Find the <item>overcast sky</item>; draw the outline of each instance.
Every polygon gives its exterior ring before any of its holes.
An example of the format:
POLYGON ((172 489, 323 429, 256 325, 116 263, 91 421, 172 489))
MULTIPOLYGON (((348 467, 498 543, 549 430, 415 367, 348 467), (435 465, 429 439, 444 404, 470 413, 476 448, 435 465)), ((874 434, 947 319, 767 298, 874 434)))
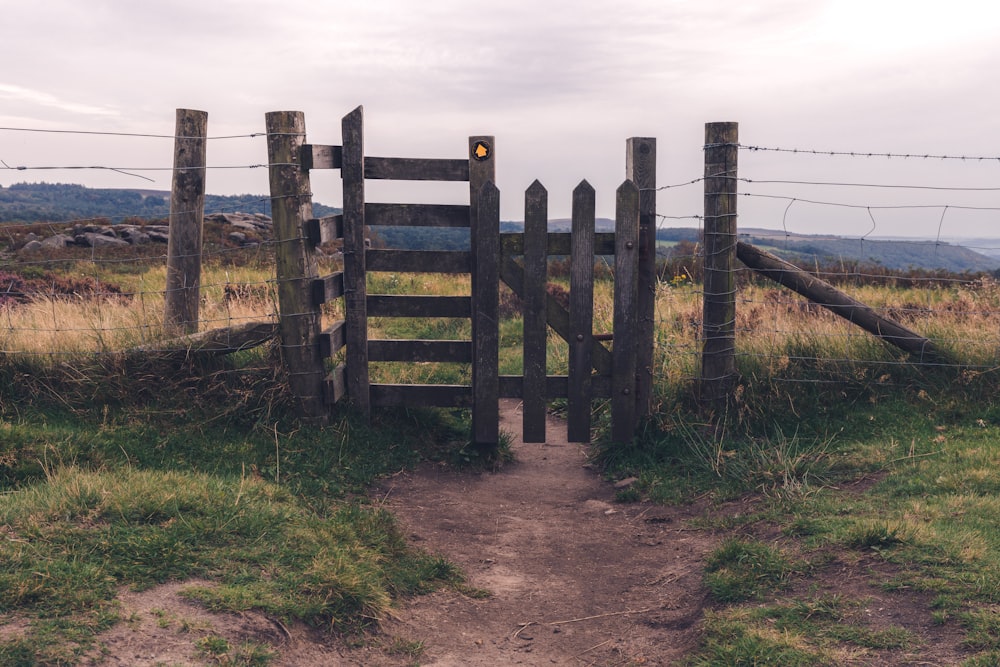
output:
MULTIPOLYGON (((340 118, 358 105, 364 105, 367 155, 464 158, 469 134, 495 134, 498 177, 504 219, 523 217, 523 191, 536 177, 549 189, 550 217, 568 217, 571 189, 584 178, 597 189, 598 214, 612 218, 614 191, 624 178, 625 140, 632 135, 657 137, 659 185, 687 182, 701 177, 705 122, 737 120, 744 145, 841 151, 1000 157, 1000 4, 976 0, 763 0, 738 3, 703 0, 642 0, 616 3, 587 0, 366 0, 362 2, 274 0, 0 0, 0 127, 173 134, 176 108, 205 109, 211 136, 262 133, 267 110, 302 110, 311 143, 340 143, 340 118)), ((1000 192, 981 192, 740 183, 740 191, 756 196, 740 197, 740 226, 843 235, 1000 236, 1000 212, 963 210, 959 206, 1000 207, 1000 192), (849 208, 806 203, 805 199, 863 207, 849 208), (895 205, 929 206, 910 209, 863 208, 895 205)), ((1000 188, 1000 161, 838 157, 741 150, 739 175, 749 179, 1000 188)), ((10 167, 85 166, 164 169, 172 164, 171 140, 0 131, 0 160, 10 167)), ((266 141, 261 137, 212 140, 207 159, 210 170, 207 189, 214 194, 267 193, 266 160, 266 141)), ((89 186, 170 189, 170 171, 137 171, 156 182, 105 170, 0 170, 0 185, 24 181, 73 182, 89 186)), ((455 185, 410 187, 382 183, 369 187, 369 200, 459 202, 468 191, 455 185)), ((701 183, 659 192, 658 213, 671 216, 698 215, 701 209, 701 183)), ((316 171, 312 176, 316 202, 340 205, 339 176, 316 171)), ((667 226, 697 226, 697 220, 663 220, 667 226)))

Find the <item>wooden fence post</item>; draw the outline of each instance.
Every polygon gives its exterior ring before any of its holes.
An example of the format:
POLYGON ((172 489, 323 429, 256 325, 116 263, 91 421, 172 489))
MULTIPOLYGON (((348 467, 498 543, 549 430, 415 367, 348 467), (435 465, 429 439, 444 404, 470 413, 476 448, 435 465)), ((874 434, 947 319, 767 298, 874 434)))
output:
POLYGON ((585 179, 573 190, 572 213, 570 308, 569 373, 569 384, 567 401, 568 437, 569 442, 589 442, 590 438, 593 385, 593 301, 595 210, 595 190, 585 179))
POLYGON ((523 443, 542 443, 546 441, 546 407, 547 335, 546 313, 548 200, 546 188, 536 179, 525 193, 524 253, 523 322, 523 443))
POLYGON ((637 415, 644 418, 652 415, 653 364, 655 323, 655 305, 657 285, 656 272, 656 138, 634 137, 627 140, 626 155, 626 178, 634 183, 639 190, 638 286, 636 352, 636 385, 635 398, 637 415))
POLYGON ((473 442, 484 452, 495 450, 499 442, 499 406, 498 367, 497 310, 493 304, 498 303, 499 239, 499 193, 495 187, 483 188, 488 183, 495 184, 495 138, 491 136, 470 136, 469 141, 470 223, 471 249, 475 258, 471 278, 472 286, 472 337, 474 345, 472 371, 473 397, 472 432, 473 442), (477 256, 479 252, 496 253, 496 258, 477 256), (480 201, 488 194, 490 201, 480 201), (488 219, 480 220, 480 215, 486 215, 488 219), (491 201, 495 193, 496 201, 491 201), (497 209, 494 216, 494 203, 497 209))
POLYGON ((267 112, 266 117, 272 218, 274 227, 281 344, 282 356, 287 367, 291 389, 299 402, 301 417, 311 423, 325 424, 329 418, 323 393, 325 371, 319 343, 321 331, 321 311, 312 301, 312 283, 318 276, 318 269, 314 254, 308 243, 304 223, 312 217, 311 187, 308 172, 301 166, 301 148, 305 141, 305 121, 302 111, 267 112))
POLYGON ((347 352, 346 373, 347 395, 352 404, 370 420, 371 416, 371 393, 369 369, 365 229, 365 167, 364 144, 364 109, 360 106, 342 118, 342 161, 344 242, 343 240, 347 352))
POLYGON ((495 451, 499 442, 499 331, 498 327, 500 243, 499 192, 491 181, 486 181, 475 203, 476 217, 473 276, 472 313, 474 330, 472 367, 473 399, 473 440, 478 449, 488 455, 495 451))
POLYGON ((201 261, 205 196, 207 112, 177 108, 176 113, 174 158, 169 221, 167 270, 164 312, 164 332, 169 336, 178 336, 197 332, 199 320, 201 261))
POLYGON ((735 322, 736 316, 735 273, 737 241, 737 183, 738 123, 706 123, 705 134, 704 213, 704 254, 703 343, 701 378, 701 396, 705 406, 718 412, 724 411, 736 378, 735 353, 735 322))
POLYGON ((614 337, 613 341, 612 410, 612 441, 619 443, 631 442, 635 436, 637 407, 635 396, 637 362, 640 351, 638 340, 642 334, 638 326, 639 318, 639 298, 640 290, 638 277, 640 256, 640 192, 632 182, 628 180, 617 189, 616 197, 614 307, 613 322, 614 337))

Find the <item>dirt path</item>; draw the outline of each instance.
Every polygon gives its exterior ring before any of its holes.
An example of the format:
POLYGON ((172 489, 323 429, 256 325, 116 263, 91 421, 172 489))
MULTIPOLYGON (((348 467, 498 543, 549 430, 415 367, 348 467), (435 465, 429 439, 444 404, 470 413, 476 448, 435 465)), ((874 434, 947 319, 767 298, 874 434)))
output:
MULTIPOLYGON (((696 625, 705 601, 700 585, 704 557, 716 540, 710 533, 684 528, 694 509, 615 503, 615 489, 588 465, 582 446, 566 442, 565 423, 550 417, 546 444, 525 444, 514 437, 515 460, 497 473, 477 474, 430 464, 383 481, 372 493, 395 514, 416 546, 448 558, 467 574, 469 586, 491 593, 481 598, 447 590, 405 601, 383 624, 383 635, 354 647, 300 624, 287 627, 259 613, 213 614, 178 594, 193 582, 177 582, 138 593, 124 592, 121 599, 123 622, 99 638, 105 648, 84 663, 107 666, 203 665, 216 663, 196 649, 196 641, 208 635, 226 638, 233 647, 247 640, 275 647, 274 667, 352 666, 387 667, 420 665, 444 667, 501 667, 509 665, 669 665, 694 646, 696 625)), ((503 403, 501 430, 511 434, 521 433, 521 416, 516 402, 503 403)))
MULTIPOLYGON (((419 665, 453 666, 544 665, 668 665, 691 647, 704 600, 700 585, 703 559, 714 543, 712 536, 684 529, 685 509, 614 503, 615 488, 588 467, 582 446, 566 442, 564 423, 550 417, 545 445, 513 443, 516 460, 495 474, 471 474, 429 465, 386 481, 378 491, 418 546, 451 559, 467 573, 470 585, 493 593, 488 599, 475 599, 449 591, 410 600, 384 628, 390 635, 425 643, 419 665)), ((361 652, 348 658, 348 665, 413 665, 413 660, 361 652)), ((515 401, 503 404, 501 429, 512 434, 521 433, 520 415, 515 401)))

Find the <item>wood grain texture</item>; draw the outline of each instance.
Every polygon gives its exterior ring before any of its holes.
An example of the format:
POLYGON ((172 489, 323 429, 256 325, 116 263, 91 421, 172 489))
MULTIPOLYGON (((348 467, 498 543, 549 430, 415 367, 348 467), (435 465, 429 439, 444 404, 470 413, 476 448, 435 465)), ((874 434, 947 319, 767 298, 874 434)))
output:
POLYGON ((191 334, 198 331, 199 314, 207 145, 207 112, 187 109, 177 109, 172 183, 170 205, 166 286, 164 300, 164 330, 167 335, 191 334))
POLYGON ((343 190, 345 307, 347 327, 347 388, 349 399, 370 420, 371 410, 367 348, 368 333, 367 320, 366 254, 365 239, 365 173, 363 108, 360 106, 342 119, 342 137, 343 145, 341 170, 343 190))
POLYGON ((652 413, 654 336, 656 319, 655 308, 657 283, 656 272, 656 139, 649 137, 632 137, 626 141, 626 178, 634 183, 639 191, 639 207, 638 300, 636 348, 637 380, 635 400, 637 415, 648 418, 652 413))
POLYGON ((593 339, 593 299, 595 208, 595 191, 588 182, 583 181, 573 190, 572 211, 572 238, 571 246, 569 372, 570 384, 567 402, 568 439, 572 442, 590 442, 592 409, 593 339))
POLYGON ((340 169, 342 165, 342 146, 304 144, 300 150, 302 168, 306 170, 319 169, 340 169))
POLYGON ((725 409, 736 379, 735 350, 735 331, 736 309, 735 276, 737 233, 737 181, 738 125, 734 123, 708 123, 705 128, 704 215, 704 278, 702 363, 700 388, 702 400, 706 408, 719 412, 725 409))
POLYGON ((525 192, 525 224, 523 237, 524 291, 522 296, 523 314, 523 441, 527 443, 546 442, 546 411, 547 407, 545 393, 547 354, 547 332, 546 315, 548 198, 546 189, 536 179, 525 192))
POLYGON ((473 269, 473 337, 474 345, 472 375, 474 409, 473 414, 473 439, 478 448, 494 449, 499 443, 499 274, 500 253, 499 218, 500 192, 490 180, 483 185, 475 204, 476 212, 475 242, 474 249, 476 259, 473 269))
POLYGON ((346 321, 339 320, 326 330, 321 332, 319 340, 321 357, 329 358, 341 350, 346 344, 346 321))
POLYGON ((330 216, 326 216, 322 218, 312 218, 305 221, 305 231, 309 242, 314 248, 322 244, 338 240, 343 238, 343 218, 342 213, 330 216))
POLYGON ((343 272, 337 272, 320 278, 314 279, 311 286, 311 294, 312 304, 317 307, 334 300, 343 296, 345 291, 344 284, 344 276, 343 272))
POLYGON ((305 135, 304 115, 300 112, 274 112, 266 114, 272 216, 274 228, 282 358, 288 369, 290 387, 298 401, 302 418, 321 425, 329 419, 324 394, 324 367, 318 340, 321 328, 321 312, 313 303, 311 286, 318 273, 315 256, 305 237, 303 223, 312 217, 311 189, 308 173, 298 164, 305 135))
POLYGON ((626 181, 616 191, 616 236, 613 328, 614 332, 612 392, 612 441, 619 443, 631 442, 635 434, 637 406, 635 396, 637 386, 636 369, 641 333, 638 327, 639 312, 640 216, 640 193, 634 182, 626 181))

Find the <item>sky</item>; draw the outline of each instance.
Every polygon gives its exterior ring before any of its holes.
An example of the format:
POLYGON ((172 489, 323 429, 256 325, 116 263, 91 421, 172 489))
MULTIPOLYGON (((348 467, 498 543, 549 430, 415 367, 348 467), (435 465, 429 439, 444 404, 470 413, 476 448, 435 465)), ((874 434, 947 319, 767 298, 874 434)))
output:
MULTIPOLYGON (((875 157, 741 150, 739 226, 852 236, 1000 237, 1000 209, 1000 200, 1000 191, 955 188, 1000 188, 1000 39, 1000 4, 974 0, 749 0, 739 3, 698 0, 569 1, 367 0, 360 2, 325 0, 0 0, 0 184, 43 181, 115 188, 170 189, 171 139, 106 136, 103 132, 173 135, 176 108, 206 110, 210 137, 208 146, 209 194, 267 194, 266 143, 263 134, 266 111, 302 110, 310 143, 340 144, 340 118, 364 105, 366 155, 464 158, 469 135, 493 135, 503 219, 523 218, 523 191, 537 178, 548 189, 550 218, 569 217, 572 189, 585 178, 596 189, 598 216, 613 217, 614 193, 623 180, 627 137, 656 137, 658 187, 657 204, 662 226, 698 226, 702 208, 704 123, 738 121, 741 145, 822 151, 989 157, 993 160, 875 157), (850 184, 805 186, 787 181, 850 184)), ((379 183, 368 185, 369 201, 461 203, 469 191, 455 184, 379 183)), ((339 174, 313 171, 314 201, 336 206, 341 202, 339 174)))

